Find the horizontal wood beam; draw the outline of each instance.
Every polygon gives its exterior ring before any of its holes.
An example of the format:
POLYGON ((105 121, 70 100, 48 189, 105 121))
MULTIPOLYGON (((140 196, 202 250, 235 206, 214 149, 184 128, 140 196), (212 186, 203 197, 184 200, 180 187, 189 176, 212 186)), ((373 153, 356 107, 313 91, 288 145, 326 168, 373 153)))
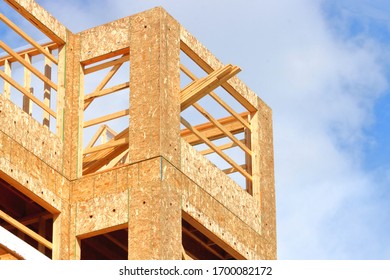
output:
POLYGON ((47 240, 38 234, 22 224, 1 210, 0 211, 0 218, 4 220, 22 232, 30 237, 36 241, 40 244, 44 245, 48 249, 52 250, 53 246, 52 243, 47 240))
POLYGON ((46 83, 52 88, 57 91, 57 86, 54 82, 49 79, 39 71, 36 68, 30 64, 17 53, 8 46, 2 41, 0 41, 0 48, 4 49, 4 50, 12 56, 19 62, 45 83, 46 83))
POLYGON ((0 70, 0 77, 1 77, 19 91, 23 94, 29 98, 40 107, 45 111, 55 118, 56 118, 56 114, 52 109, 48 108, 45 104, 23 87, 18 84, 17 82, 0 70))
MULTIPOLYGON (((194 127, 210 140, 214 140, 222 138, 227 136, 223 132, 212 123, 209 122, 202 124, 194 126, 194 127)), ((244 128, 238 120, 232 116, 224 118, 218 119, 218 122, 226 128, 230 133, 235 134, 239 133, 244 132, 244 128)), ((180 134, 182 138, 192 146, 197 145, 204 142, 196 136, 191 130, 183 129, 180 134)), ((243 117, 249 116, 249 112, 244 112, 246 113, 239 114, 243 117)))
MULTIPOLYGON (((224 150, 238 146, 235 144, 237 143, 231 142, 223 145, 217 146, 220 148, 218 149, 224 150)), ((211 149, 205 149, 207 150, 203 150, 199 152, 199 153, 203 155, 207 155, 215 152, 211 149)), ((245 140, 239 140, 240 142, 245 143, 245 140)))
MULTIPOLYGON (((22 57, 23 57, 26 55, 33 57, 41 54, 38 49, 34 48, 30 48, 20 51, 16 52, 22 57)), ((8 55, 0 58, 0 66, 2 66, 4 65, 6 60, 8 60, 9 63, 12 63, 18 61, 12 56, 8 55)), ((46 49, 46 48, 52 51, 56 49, 58 49, 58 44, 53 42, 48 42, 50 43, 41 44, 42 48, 46 49)))
POLYGON ((98 65, 92 66, 84 69, 84 73, 85 75, 99 71, 118 64, 122 64, 125 62, 129 61, 129 55, 127 54, 128 55, 123 55, 122 57, 106 62, 102 63, 98 65))
POLYGON ((252 180, 252 176, 232 159, 228 156, 221 150, 212 142, 200 132, 195 128, 190 125, 185 119, 181 117, 181 123, 190 130, 199 138, 212 149, 221 157, 228 163, 249 180, 252 180))
POLYGON ((124 89, 129 88, 130 83, 128 82, 115 86, 113 86, 113 87, 89 94, 84 97, 84 100, 85 102, 89 102, 96 98, 100 97, 117 92, 124 89))
MULTIPOLYGON (((249 123, 243 118, 221 98, 214 92, 212 90, 209 94, 212 98, 226 110, 231 114, 246 127, 249 129, 251 128, 249 123)), ((180 67, 180 68, 187 77, 188 77, 194 81, 198 80, 198 79, 188 68, 181 64, 180 67)))
POLYGON ((89 148, 84 150, 83 155, 95 153, 104 150, 118 146, 124 145, 129 143, 129 139, 127 138, 123 138, 125 139, 121 139, 113 141, 108 141, 107 143, 89 148))
POLYGON ((112 120, 129 115, 129 109, 124 110, 120 111, 110 114, 94 119, 84 122, 84 128, 85 128, 98 124, 108 121, 112 120))
POLYGON ((194 103, 193 106, 206 118, 230 139, 246 153, 250 156, 252 156, 252 152, 246 145, 241 142, 228 130, 213 117, 212 117, 210 113, 209 113, 197 103, 194 103))
POLYGON ((207 94, 212 91, 226 81, 241 71, 239 67, 229 64, 222 68, 214 71, 204 78, 197 80, 190 84, 181 91, 181 112, 187 108, 207 94))

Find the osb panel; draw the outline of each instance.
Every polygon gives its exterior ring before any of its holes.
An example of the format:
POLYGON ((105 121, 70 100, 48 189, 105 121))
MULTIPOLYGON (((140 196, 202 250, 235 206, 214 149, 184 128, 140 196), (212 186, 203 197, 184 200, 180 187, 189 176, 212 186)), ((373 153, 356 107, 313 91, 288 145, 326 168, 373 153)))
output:
POLYGON ((180 128, 180 100, 179 91, 180 85, 179 56, 179 26, 162 8, 156 8, 131 17, 130 28, 130 104, 130 125, 129 130, 131 142, 130 149, 130 162, 136 162, 162 155, 170 161, 177 165, 179 164, 180 148, 179 136, 180 128))
POLYGON ((239 186, 229 177, 203 156, 198 153, 195 149, 183 140, 182 141, 182 156, 181 171, 214 198, 251 227, 258 232, 261 232, 260 206, 259 202, 250 195, 239 186))
POLYGON ((81 176, 81 155, 79 150, 83 147, 78 143, 82 143, 82 135, 83 101, 80 97, 80 40, 79 36, 68 33, 68 42, 65 50, 66 54, 66 73, 65 80, 67 81, 65 85, 65 91, 64 114, 63 118, 64 122, 63 133, 63 152, 64 156, 63 163, 63 170, 64 174, 68 179, 73 180, 81 176))
POLYGON ((195 220, 208 230, 219 239, 238 253, 229 252, 239 259, 264 259, 264 256, 260 255, 256 248, 259 246, 257 236, 260 234, 254 231, 254 230, 210 196, 201 190, 198 197, 190 195, 188 201, 183 201, 183 210, 195 220))
POLYGON ((58 171, 62 169, 62 143, 61 139, 51 132, 47 127, 40 124, 34 119, 27 114, 9 100, 4 99, 3 95, 0 94, 0 131, 2 131, 21 145, 26 149, 30 151, 50 166, 58 171))
POLYGON ((73 231, 75 226, 71 227, 71 205, 67 202, 63 202, 61 212, 54 220, 53 227, 53 260, 67 260, 71 259, 71 246, 70 248, 71 241, 71 237, 74 236, 73 231))
POLYGON ((77 34, 81 36, 81 61, 85 61, 117 51, 129 47, 129 33, 130 17, 125 18, 121 19, 96 27, 83 31, 77 34))
POLYGON ((276 213, 275 190, 274 167, 273 141, 272 112, 268 106, 259 100, 260 109, 252 118, 252 142, 257 144, 252 146, 253 156, 252 166, 253 174, 253 195, 260 201, 261 209, 262 232, 262 236, 267 239, 267 244, 272 244, 274 248, 273 250, 276 257, 276 213))
POLYGON ((181 218, 180 195, 176 191, 174 187, 169 184, 158 182, 144 182, 140 181, 139 186, 130 189, 129 214, 129 259, 181 259, 181 218))
POLYGON ((128 199, 129 194, 128 191, 124 191, 124 192, 102 196, 77 203, 75 227, 76 229, 76 235, 82 235, 123 224, 128 222, 128 199))
MULTIPOLYGON (((42 182, 39 178, 35 178, 31 176, 25 171, 23 170, 17 165, 12 164, 8 161, 3 158, 0 158, 0 171, 11 178, 17 182, 26 189, 30 191, 39 198, 46 208, 50 207, 53 212, 53 208, 60 212, 61 206, 61 198, 53 191, 48 188, 42 182)), ((31 166, 32 169, 36 166, 31 166)))
MULTIPOLYGON (((200 58, 208 65, 208 70, 213 69, 213 70, 218 69, 224 66, 222 62, 217 59, 212 53, 191 34, 185 28, 181 26, 180 35, 181 41, 186 45, 200 58)), ((242 81, 236 77, 232 77, 228 82, 233 88, 236 91, 254 108, 258 108, 258 98, 256 94, 246 85, 242 81)))
POLYGON ((33 0, 4 0, 7 2, 13 7, 28 20, 38 27, 43 32, 50 38, 54 41, 61 44, 66 42, 66 28, 55 18, 33 0))
POLYGON ((77 202, 84 201, 101 196, 122 192, 133 186, 138 183, 139 167, 142 163, 135 164, 113 169, 111 170, 85 176, 73 182, 72 187, 71 202, 77 202))

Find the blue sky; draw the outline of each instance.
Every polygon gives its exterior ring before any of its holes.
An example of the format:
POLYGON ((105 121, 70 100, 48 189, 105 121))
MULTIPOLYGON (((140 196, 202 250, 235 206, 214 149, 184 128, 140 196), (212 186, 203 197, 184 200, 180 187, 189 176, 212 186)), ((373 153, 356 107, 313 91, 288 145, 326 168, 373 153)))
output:
MULTIPOLYGON (((390 259, 390 149, 388 145, 390 138, 390 98, 389 94, 390 74, 390 2, 383 0, 280 0, 276 1, 256 0, 231 0, 143 1, 103 0, 87 1, 65 0, 37 0, 72 31, 76 32, 156 6, 162 6, 225 63, 237 64, 243 69, 239 77, 263 99, 273 110, 275 151, 275 170, 277 195, 278 255, 279 259, 390 259)), ((0 3, 1 11, 5 13, 6 4, 0 3)))

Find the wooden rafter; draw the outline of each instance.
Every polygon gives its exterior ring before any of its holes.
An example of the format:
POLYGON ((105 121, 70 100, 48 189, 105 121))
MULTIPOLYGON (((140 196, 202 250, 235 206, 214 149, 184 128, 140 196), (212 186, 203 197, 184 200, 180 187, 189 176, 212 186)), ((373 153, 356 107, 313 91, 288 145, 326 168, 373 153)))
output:
MULTIPOLYGON (((229 142, 231 143, 227 143, 223 145, 218 146, 220 150, 224 150, 232 148, 238 146, 233 142, 229 142)), ((214 153, 214 150, 210 149, 208 149, 200 151, 200 154, 204 155, 208 155, 209 154, 214 153)), ((246 141, 244 140, 238 140, 243 143, 246 141)))
MULTIPOLYGON (((94 94, 96 94, 102 91, 103 89, 111 79, 117 72, 123 64, 123 62, 121 63, 115 64, 110 70, 100 83, 96 88, 91 95, 94 94)), ((92 97, 94 98, 89 98, 88 100, 84 101, 84 109, 85 111, 96 97, 92 97)))
POLYGON ((201 132, 196 129, 196 128, 191 126, 185 119, 181 117, 181 122, 185 127, 191 131, 206 144, 228 163, 249 180, 252 180, 252 176, 232 159, 228 156, 221 150, 201 132))
POLYGON ((0 70, 0 77, 1 77, 7 82, 17 89, 19 91, 28 97, 35 103, 39 106, 45 111, 55 118, 56 117, 56 113, 51 109, 49 108, 41 101, 24 88, 17 83, 17 82, 0 70))
MULTIPOLYGON (((214 140, 222 138, 227 136, 223 132, 211 122, 206 123, 194 126, 197 130, 203 134, 206 138, 210 140, 214 140)), ((230 116, 225 118, 220 119, 217 121, 227 129, 230 133, 235 134, 240 133, 244 131, 242 124, 234 117, 230 116)), ((188 142, 192 146, 204 143, 200 138, 195 135, 192 131, 188 129, 183 129, 180 134, 182 138, 188 142)), ((241 114, 242 117, 248 116, 250 112, 246 112, 241 114)))
POLYGON ((214 118, 203 108, 198 104, 194 102, 193 106, 205 117, 222 132, 229 138, 246 153, 251 156, 252 155, 252 151, 245 145, 241 142, 228 130, 221 124, 220 125, 219 121, 214 118))
MULTIPOLYGON (((243 118, 232 108, 215 93, 215 92, 212 91, 208 94, 218 103, 227 111, 232 115, 239 121, 247 128, 250 129, 250 124, 243 118)), ((192 80, 195 81, 199 79, 187 68, 183 65, 181 63, 180 68, 183 72, 185 74, 192 80)))
POLYGON ((100 97, 113 93, 117 92, 124 89, 129 88, 129 82, 125 82, 125 83, 120 84, 107 89, 99 90, 101 91, 96 91, 92 93, 87 95, 84 97, 84 101, 87 102, 91 101, 96 98, 100 97))
POLYGON ((200 99, 207 94, 212 91, 232 77, 241 71, 239 67, 229 64, 222 68, 214 71, 204 78, 195 81, 191 83, 181 91, 181 110, 184 110, 200 99))
POLYGON ((99 71, 104 69, 115 65, 122 64, 125 62, 129 61, 129 55, 127 54, 128 55, 123 55, 122 57, 106 62, 102 63, 98 65, 89 67, 84 69, 84 74, 86 75, 94 72, 99 71))
POLYGON ((24 39, 33 46, 42 54, 53 62, 58 65, 58 60, 50 53, 43 47, 28 35, 16 25, 7 18, 2 14, 0 12, 0 20, 2 21, 6 24, 24 39))
MULTIPOLYGON (((33 57, 41 54, 38 49, 34 48, 30 48, 20 51, 16 52, 22 57, 24 57, 26 54, 30 56, 31 57, 33 57)), ((9 55, 0 58, 0 66, 3 66, 8 59, 9 64, 17 61, 15 58, 9 55)), ((57 44, 53 42, 49 42, 41 45, 42 48, 46 48, 52 51, 59 48, 57 44)))
MULTIPOLYGON (((215 70, 197 54, 185 43, 181 40, 180 45, 181 50, 208 74, 212 73, 215 70)), ((235 89, 226 81, 220 85, 226 90, 242 105, 250 112, 256 112, 257 110, 252 104, 235 89)))
POLYGON ((90 155, 86 155, 83 159, 83 173, 84 175, 95 172, 101 168, 109 163, 119 155, 126 150, 128 150, 129 145, 128 144, 129 129, 127 127, 104 145, 110 145, 110 144, 122 139, 128 139, 122 145, 106 148, 108 149, 101 150, 97 152, 90 155))

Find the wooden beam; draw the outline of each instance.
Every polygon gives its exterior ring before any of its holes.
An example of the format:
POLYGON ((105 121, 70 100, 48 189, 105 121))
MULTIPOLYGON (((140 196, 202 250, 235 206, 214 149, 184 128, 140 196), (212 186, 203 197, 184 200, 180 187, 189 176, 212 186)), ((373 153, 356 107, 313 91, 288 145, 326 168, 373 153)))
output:
MULTIPOLYGON (((225 137, 225 134, 211 122, 206 123, 202 124, 194 126, 194 127, 210 140, 214 140, 219 139, 225 137)), ((235 134, 240 133, 244 131, 244 129, 241 123, 237 121, 237 119, 231 116, 222 119, 218 119, 218 122, 226 128, 230 133, 235 134)), ((184 128, 180 134, 182 138, 192 146, 197 145, 204 142, 199 138, 190 130, 184 128)), ((242 118, 246 116, 250 113, 246 112, 241 114, 242 118)))
POLYGON ((56 113, 52 110, 49 108, 42 102, 29 92, 21 86, 14 80, 7 75, 2 71, 0 69, 0 77, 4 78, 3 79, 9 83, 19 91, 30 98, 31 100, 39 106, 45 111, 55 118, 56 117, 56 113))
POLYGON ((252 181, 252 176, 248 173, 239 165, 222 151, 212 142, 200 132, 195 128, 190 125, 185 119, 181 117, 181 123, 190 130, 206 144, 212 149, 227 162, 239 172, 248 179, 252 181))
MULTIPOLYGON (((123 64, 116 64, 107 74, 96 88, 93 92, 93 93, 100 92, 107 84, 111 79, 117 72, 121 66, 123 64)), ((84 102, 84 110, 86 110, 91 103, 95 99, 93 98, 84 102)))
POLYGON ((43 74, 30 64, 25 61, 19 54, 14 51, 9 47, 2 41, 0 41, 0 47, 2 48, 24 66, 27 68, 35 75, 44 82, 50 85, 53 89, 57 91, 57 86, 54 82, 50 80, 46 77, 43 74))
MULTIPOLYGON (((233 167, 232 167, 230 168, 229 168, 222 170, 225 174, 231 174, 239 171, 237 170, 233 167)), ((247 165, 244 164, 240 165, 244 170, 246 170, 246 166, 247 165)))
POLYGON ((235 137, 234 135, 221 124, 216 119, 197 103, 194 103, 193 106, 206 118, 217 127, 229 138, 247 154, 251 156, 252 155, 252 151, 235 137))
POLYGON ((94 135, 93 135, 91 139, 87 145, 86 148, 90 148, 90 147, 94 146, 94 145, 97 141, 100 136, 105 132, 107 125, 101 125, 94 135))
MULTIPOLYGON (((35 48, 30 48, 20 51, 16 52, 22 57, 24 57, 25 54, 27 54, 31 57, 33 57, 42 54, 35 48)), ((6 60, 7 60, 11 63, 18 61, 12 56, 8 55, 7 56, 1 57, 0 60, 0 66, 2 66, 4 65, 6 60)), ((59 48, 57 44, 53 42, 49 42, 41 45, 43 48, 47 48, 52 51, 59 48)))
MULTIPOLYGON (((196 53, 184 42, 181 39, 180 46, 181 50, 199 66, 205 71, 205 72, 210 73, 214 71, 214 69, 196 53)), ((254 112, 258 110, 235 89, 226 81, 220 85, 226 90, 243 106, 250 112, 254 112)))
MULTIPOLYGON (((231 142, 226 144, 219 146, 218 145, 219 149, 223 150, 235 147, 238 146, 233 142, 231 142)), ((207 150, 203 150, 199 152, 199 153, 203 155, 207 155, 215 152, 213 151, 215 150, 209 149, 205 149, 207 150)), ((243 143, 244 143, 244 140, 238 140, 243 143)))
POLYGON ((239 67, 229 64, 222 68, 214 71, 204 78, 195 81, 181 91, 181 110, 184 110, 207 94, 212 91, 226 81, 241 71, 239 67))
POLYGON ((85 96, 84 99, 85 102, 92 102, 94 98, 100 97, 113 93, 117 92, 124 89, 129 88, 130 83, 128 82, 126 82, 110 88, 101 90, 96 92, 94 92, 85 96))
POLYGON ((129 61, 129 54, 125 55, 122 56, 122 57, 103 63, 102 63, 98 65, 87 68, 84 69, 84 73, 85 75, 98 71, 102 70, 109 67, 114 66, 118 64, 122 64, 125 62, 129 61))
POLYGON ((29 236, 35 240, 40 244, 44 245, 48 249, 52 250, 52 243, 47 240, 38 234, 22 224, 1 210, 0 211, 0 218, 4 220, 22 232, 29 236))
POLYGON ((84 122, 84 128, 85 128, 98 124, 108 121, 112 120, 129 115, 129 109, 124 110, 120 111, 110 114, 94 119, 84 122))
POLYGON ((30 37, 22 30, 16 25, 7 18, 2 14, 0 12, 0 20, 1 20, 18 34, 29 43, 33 46, 42 54, 53 62, 58 65, 58 60, 50 53, 45 49, 38 43, 33 39, 30 37))
POLYGON ((125 138, 121 139, 113 141, 108 141, 107 143, 97 146, 92 147, 84 150, 83 155, 95 153, 104 150, 115 147, 127 144, 129 143, 129 139, 128 138, 125 138))
MULTIPOLYGON (((243 118, 232 108, 215 93, 215 92, 212 91, 208 94, 218 103, 226 110, 231 114, 246 127, 249 129, 250 129, 250 124, 243 118)), ((194 81, 198 80, 198 78, 187 68, 183 65, 181 63, 180 68, 183 72, 185 74, 191 79, 194 81)))

